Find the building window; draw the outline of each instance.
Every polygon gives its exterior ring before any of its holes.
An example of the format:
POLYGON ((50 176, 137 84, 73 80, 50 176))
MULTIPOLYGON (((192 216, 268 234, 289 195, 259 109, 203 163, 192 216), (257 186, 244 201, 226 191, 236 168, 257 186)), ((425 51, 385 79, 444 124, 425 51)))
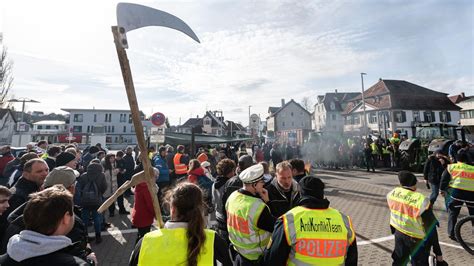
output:
POLYGON ((90 133, 90 126, 87 126, 87 133, 90 133))
POLYGON ((291 114, 292 118, 294 115, 294 113, 292 111, 291 114))
POLYGON ((335 103, 332 101, 331 100, 330 106, 330 110, 335 110, 335 103))
POLYGON ((123 133, 126 133, 126 126, 123 126, 123 133))
POLYGON ((406 113, 403 111, 395 111, 394 114, 394 118, 395 122, 399 123, 403 123, 406 122, 406 113))
POLYGON ((114 126, 112 126, 112 133, 114 133, 114 126))
POLYGON ((83 114, 74 114, 73 121, 74 122, 83 122, 83 114))
POLYGON ((81 133, 82 131, 82 126, 73 126, 73 132, 76 133, 81 133))
POLYGON ((375 112, 371 112, 370 114, 369 112, 369 124, 376 124, 377 122, 377 114, 375 112))
POLYGON ((96 122, 97 122, 97 114, 94 114, 94 116, 93 121, 96 122))
POLYGON ((120 114, 120 122, 126 122, 126 114, 120 114))
POLYGON ((360 116, 357 114, 353 116, 353 124, 355 125, 359 125, 360 123, 360 116))
POLYGON ((204 120, 204 125, 211 125, 211 119, 207 118, 205 119, 204 120))
POLYGON ((451 122, 451 115, 449 111, 441 111, 443 112, 439 112, 440 120, 440 122, 451 122))
POLYGON ((435 122, 435 113, 432 111, 425 111, 424 114, 424 122, 435 122))
POLYGON ((129 119, 128 123, 131 124, 132 122, 132 116, 133 115, 129 114, 129 119))
POLYGON ((333 121, 337 120, 336 119, 336 114, 332 114, 331 116, 333 121))
POLYGON ((109 114, 105 114, 105 122, 111 122, 112 115, 110 112, 109 114))
POLYGON ((284 127, 285 126, 285 122, 282 122, 282 127, 284 127))
POLYGON ((42 129, 42 125, 38 125, 37 128, 38 130, 42 129))
POLYGON ((413 121, 416 122, 421 122, 420 115, 419 111, 413 111, 413 121))

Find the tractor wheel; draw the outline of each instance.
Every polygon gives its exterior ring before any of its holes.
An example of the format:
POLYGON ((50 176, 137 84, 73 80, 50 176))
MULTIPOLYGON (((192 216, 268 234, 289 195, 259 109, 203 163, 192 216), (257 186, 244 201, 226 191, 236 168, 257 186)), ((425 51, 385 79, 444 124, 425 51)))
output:
POLYGON ((400 152, 400 165, 403 171, 404 170, 410 170, 410 163, 411 163, 410 159, 410 155, 408 151, 403 150, 403 151, 400 152))

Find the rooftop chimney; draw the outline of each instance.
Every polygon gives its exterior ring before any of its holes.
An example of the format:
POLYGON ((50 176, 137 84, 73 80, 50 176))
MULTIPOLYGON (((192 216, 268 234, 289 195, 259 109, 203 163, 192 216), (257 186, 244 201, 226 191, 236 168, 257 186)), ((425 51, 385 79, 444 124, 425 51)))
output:
POLYGON ((461 98, 465 98, 465 93, 463 91, 461 94, 461 98))
POLYGON ((283 107, 285 104, 285 99, 281 99, 281 106, 283 107))

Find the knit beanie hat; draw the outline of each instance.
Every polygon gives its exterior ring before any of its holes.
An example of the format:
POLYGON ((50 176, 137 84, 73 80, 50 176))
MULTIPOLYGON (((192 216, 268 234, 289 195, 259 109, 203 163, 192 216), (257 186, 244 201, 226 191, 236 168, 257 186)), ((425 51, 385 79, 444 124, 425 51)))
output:
POLYGON ((406 187, 410 187, 415 185, 417 184, 417 180, 415 176, 411 172, 407 171, 403 170, 405 171, 400 171, 398 174, 398 178, 401 185, 406 187))
POLYGON ((300 184, 302 195, 305 195, 314 197, 318 199, 324 199, 324 190, 325 186, 323 182, 318 178, 314 176, 308 175, 310 176, 306 176, 301 179, 299 184, 300 184))
POLYGON ((72 161, 76 158, 72 153, 66 152, 61 152, 56 158, 56 166, 63 166, 72 161))

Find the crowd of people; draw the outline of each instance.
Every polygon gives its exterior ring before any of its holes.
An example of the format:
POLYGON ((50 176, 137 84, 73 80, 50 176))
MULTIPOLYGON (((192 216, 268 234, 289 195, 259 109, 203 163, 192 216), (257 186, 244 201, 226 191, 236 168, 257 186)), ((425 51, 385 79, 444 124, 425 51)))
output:
MULTIPOLYGON (((40 142, 15 156, 8 156, 8 147, 3 148, 3 158, 10 158, 2 165, 3 184, 0 188, 0 254, 0 265, 97 265, 97 259, 90 245, 92 241, 99 245, 102 241, 101 232, 110 226, 108 219, 115 216, 117 209, 119 215, 131 214, 132 225, 138 230, 135 247, 130 258, 130 265, 215 265, 216 261, 224 265, 357 265, 358 257, 355 228, 350 217, 331 207, 324 193, 325 183, 309 172, 298 148, 290 145, 266 144, 249 148, 243 143, 237 147, 203 146, 192 152, 184 145, 150 147, 146 156, 153 166, 164 227, 152 231, 156 216, 147 182, 140 183, 120 196, 108 209, 108 215, 97 211, 100 205, 114 194, 122 184, 144 170, 137 148, 127 147, 124 151, 110 152, 102 148, 100 144, 81 150, 73 144, 62 147, 40 142), (88 237, 88 229, 91 225, 96 237, 88 237)), ((411 259, 412 265, 425 265, 432 247, 439 263, 443 263, 443 257, 439 246, 432 207, 439 193, 448 199, 449 234, 455 241, 454 228, 461 204, 467 203, 470 214, 474 214, 474 169, 464 153, 457 152, 456 163, 436 152, 426 164, 424 175, 433 192, 428 198, 417 191, 417 180, 412 173, 403 170, 398 174, 400 185, 386 196, 391 215, 390 225, 395 236, 395 247, 392 256, 395 265, 401 265, 411 259)), ((381 143, 371 142, 364 145, 375 149, 381 143)), ((388 141, 392 146, 397 140, 392 139, 388 141)), ((359 144, 348 143, 351 148, 359 144)))

